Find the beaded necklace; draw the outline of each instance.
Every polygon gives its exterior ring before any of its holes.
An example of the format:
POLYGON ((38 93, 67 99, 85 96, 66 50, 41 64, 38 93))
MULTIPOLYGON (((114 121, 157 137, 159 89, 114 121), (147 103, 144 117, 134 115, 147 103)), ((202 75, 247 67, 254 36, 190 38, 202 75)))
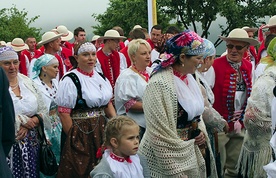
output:
POLYGON ((42 84, 45 88, 48 93, 49 93, 50 97, 52 97, 54 100, 56 97, 57 89, 51 81, 52 85, 52 88, 51 88, 42 81, 42 79, 40 79, 42 84))

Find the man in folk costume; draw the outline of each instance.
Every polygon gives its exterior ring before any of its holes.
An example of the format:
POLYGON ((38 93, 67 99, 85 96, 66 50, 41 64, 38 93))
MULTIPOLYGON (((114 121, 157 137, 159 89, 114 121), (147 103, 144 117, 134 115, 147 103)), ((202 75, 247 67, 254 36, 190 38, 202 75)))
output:
POLYGON ((26 49, 22 51, 22 54, 26 55, 28 58, 30 63, 31 61, 34 57, 40 53, 41 52, 37 50, 36 47, 36 38, 34 37, 28 37, 25 41, 25 42, 29 47, 29 49, 26 49))
POLYGON ((104 45, 97 53, 97 57, 100 63, 104 76, 109 80, 111 84, 113 89, 114 89, 115 83, 121 71, 127 68, 126 59, 121 56, 117 50, 120 39, 126 39, 126 37, 122 36, 119 35, 118 31, 114 30, 107 30, 104 35, 98 39, 102 39, 104 41, 104 45))
POLYGON ((159 58, 160 53, 158 52, 156 48, 158 47, 162 37, 162 27, 159 25, 155 25, 151 28, 150 37, 147 41, 150 45, 152 49, 151 56, 151 63, 153 63, 156 59, 160 59, 159 58))
MULTIPOLYGON (((247 56, 246 56, 252 64, 252 68, 255 69, 257 62, 256 64, 257 57, 257 53, 255 47, 256 46, 250 46, 247 53, 247 56)), ((249 38, 255 39, 254 38, 254 33, 259 29, 257 28, 251 28, 246 26, 241 29, 244 29, 248 34, 249 38)))
POLYGON ((258 32, 258 36, 259 40, 261 43, 261 44, 258 50, 257 59, 258 61, 256 62, 259 62, 261 58, 266 57, 267 55, 265 46, 265 42, 263 32, 263 31, 261 30, 269 28, 268 29, 268 33, 266 33, 266 35, 271 34, 276 34, 276 15, 273 16, 269 19, 268 24, 265 25, 260 27, 258 32))
POLYGON ((59 25, 56 29, 56 31, 58 34, 62 34, 61 39, 61 49, 62 50, 58 51, 58 54, 62 59, 66 69, 66 71, 69 71, 72 67, 71 62, 70 64, 69 56, 73 56, 74 54, 74 50, 72 44, 67 41, 69 41, 74 37, 73 33, 67 29, 67 27, 63 25, 59 25))
POLYGON ((55 56, 58 59, 59 63, 59 73, 57 76, 58 81, 63 76, 65 71, 63 62, 61 58, 57 53, 60 49, 61 48, 60 44, 61 42, 61 38, 62 34, 58 34, 52 31, 48 31, 50 32, 47 32, 42 35, 42 40, 37 44, 39 45, 43 45, 42 50, 41 48, 42 53, 36 56, 35 57, 31 62, 30 65, 28 72, 30 78, 31 78, 35 75, 33 71, 33 67, 35 62, 37 59, 38 58, 44 54, 51 54, 55 56))
POLYGON ((19 68, 19 72, 22 74, 26 75, 26 76, 28 75, 29 61, 30 61, 27 55, 23 53, 24 50, 28 50, 29 49, 28 45, 24 43, 24 41, 20 38, 15 38, 11 41, 13 42, 8 42, 7 45, 8 46, 12 47, 17 54, 20 62, 19 68))
POLYGON ((247 60, 243 58, 245 52, 248 50, 249 46, 258 44, 257 40, 250 38, 245 30, 238 28, 231 31, 227 37, 219 36, 222 40, 226 41, 227 53, 226 55, 216 59, 213 65, 215 73, 215 82, 213 90, 215 97, 215 101, 213 106, 223 117, 227 121, 230 128, 229 133, 225 134, 224 132, 219 133, 219 149, 221 153, 221 160, 222 168, 225 168, 225 178, 237 178, 238 174, 236 167, 241 147, 243 142, 244 134, 243 117, 248 98, 250 95, 252 85, 251 81, 252 73, 252 64, 247 60))

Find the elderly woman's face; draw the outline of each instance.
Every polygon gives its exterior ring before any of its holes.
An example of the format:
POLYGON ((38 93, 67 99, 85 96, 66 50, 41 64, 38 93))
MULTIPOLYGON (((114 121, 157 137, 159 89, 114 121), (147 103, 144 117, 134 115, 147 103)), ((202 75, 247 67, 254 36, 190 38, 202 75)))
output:
POLYGON ((148 47, 144 44, 141 44, 137 51, 136 51, 135 55, 132 56, 132 61, 135 66, 141 70, 147 69, 145 68, 150 64, 151 60, 150 58, 151 56, 150 57, 151 51, 151 49, 147 48, 148 47))
POLYGON ((17 76, 20 62, 18 59, 12 59, 10 60, 6 60, 0 61, 0 65, 4 70, 6 74, 9 79, 15 78, 17 76))
POLYGON ((184 55, 182 55, 180 56, 185 59, 184 60, 182 63, 184 64, 184 69, 186 74, 187 73, 194 74, 197 68, 200 68, 203 63, 203 56, 201 55, 194 56, 188 57, 184 55))
POLYGON ((49 78, 52 79, 56 78, 57 75, 59 71, 59 64, 57 63, 55 64, 50 65, 46 66, 43 66, 42 68, 49 78))
POLYGON ((92 70, 93 70, 96 63, 96 51, 85 51, 87 52, 83 52, 77 55, 76 59, 78 63, 78 67, 82 70, 86 72, 92 72, 92 70))

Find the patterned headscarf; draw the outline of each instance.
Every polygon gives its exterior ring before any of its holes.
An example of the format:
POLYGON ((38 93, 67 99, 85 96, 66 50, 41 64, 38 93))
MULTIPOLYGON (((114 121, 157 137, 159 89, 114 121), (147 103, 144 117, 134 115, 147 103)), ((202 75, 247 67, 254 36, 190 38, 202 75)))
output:
POLYGON ((0 47, 0 61, 6 60, 17 59, 18 59, 18 55, 17 54, 13 49, 12 47, 6 46, 2 46, 4 47, 0 47))
POLYGON ((36 60, 34 64, 33 70, 32 71, 36 74, 33 77, 33 79, 37 78, 39 75, 41 71, 41 68, 44 66, 52 65, 53 64, 57 64, 59 63, 56 57, 50 54, 45 54, 43 55, 36 60))
POLYGON ((276 65, 276 36, 269 44, 267 48, 267 54, 269 54, 265 57, 261 59, 261 63, 265 63, 269 65, 266 67, 269 67, 273 65, 276 65))
POLYGON ((168 40, 165 47, 166 49, 166 57, 168 59, 163 61, 153 70, 152 74, 156 73, 158 71, 163 68, 165 68, 173 64, 177 60, 178 60, 180 54, 183 53, 186 55, 190 55, 194 56, 199 55, 203 55, 205 48, 205 46, 203 42, 203 38, 202 38, 196 33, 195 32, 188 29, 176 35, 168 40))
POLYGON ((205 46, 205 50, 203 55, 203 59, 207 58, 205 57, 214 56, 216 54, 216 50, 214 44, 210 41, 204 38, 203 40, 205 41, 203 42, 205 46))

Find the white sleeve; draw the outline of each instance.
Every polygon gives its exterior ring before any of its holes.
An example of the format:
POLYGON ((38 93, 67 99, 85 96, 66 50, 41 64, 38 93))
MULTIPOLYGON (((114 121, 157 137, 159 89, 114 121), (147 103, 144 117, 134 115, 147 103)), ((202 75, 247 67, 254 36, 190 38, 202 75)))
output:
POLYGON ((151 60, 152 64, 155 60, 159 59, 159 57, 160 53, 154 49, 151 51, 151 60))
POLYGON ((207 82, 212 90, 213 86, 214 88, 215 80, 215 72, 213 66, 211 66, 208 71, 207 70, 204 74, 204 77, 207 82))
POLYGON ((120 58, 120 72, 121 72, 128 67, 127 66, 126 58, 123 53, 119 52, 118 51, 120 58))
POLYGON ((31 80, 32 78, 35 74, 32 70, 33 70, 34 64, 37 59, 35 58, 33 58, 30 63, 28 69, 28 76, 31 80))
POLYGON ((100 62, 99 63, 98 57, 95 65, 95 71, 97 71, 99 73, 103 74, 103 73, 100 62))
POLYGON ((60 106, 73 109, 75 106, 77 98, 77 89, 75 85, 70 77, 64 77, 63 80, 60 81, 59 84, 56 96, 56 102, 58 106, 60 106))
POLYGON ((115 100, 123 101, 123 103, 125 103, 130 100, 140 98, 137 89, 138 89, 136 85, 136 80, 132 79, 134 78, 129 79, 126 75, 124 79, 117 80, 117 81, 115 85, 115 89, 114 93, 115 97, 115 100))

